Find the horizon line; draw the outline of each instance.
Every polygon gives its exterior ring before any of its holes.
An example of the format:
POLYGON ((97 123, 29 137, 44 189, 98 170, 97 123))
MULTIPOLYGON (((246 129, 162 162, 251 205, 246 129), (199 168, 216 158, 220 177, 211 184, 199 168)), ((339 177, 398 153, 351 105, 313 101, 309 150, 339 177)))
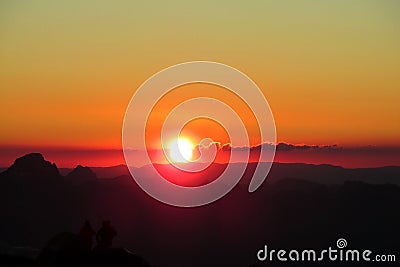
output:
MULTIPOLYGON (((349 149, 372 148, 400 148, 400 144, 339 144, 335 143, 329 144, 321 144, 299 143, 294 143, 282 141, 276 143, 275 146, 290 146, 296 148, 328 148, 349 149)), ((123 151, 122 145, 121 147, 96 147, 74 146, 43 145, 38 145, 4 144, 0 144, 0 149, 37 149, 56 150, 79 151, 123 151)), ((266 145, 274 145, 271 143, 261 143, 257 145, 247 146, 236 146, 232 147, 230 143, 223 143, 215 141, 213 143, 218 145, 219 149, 220 148, 228 146, 234 148, 234 149, 253 148, 266 145)), ((137 148, 130 148, 127 150, 136 151, 141 151, 137 148)), ((162 150, 162 148, 151 148, 147 150, 162 150)), ((198 146, 201 144, 197 144, 194 146, 198 146)))

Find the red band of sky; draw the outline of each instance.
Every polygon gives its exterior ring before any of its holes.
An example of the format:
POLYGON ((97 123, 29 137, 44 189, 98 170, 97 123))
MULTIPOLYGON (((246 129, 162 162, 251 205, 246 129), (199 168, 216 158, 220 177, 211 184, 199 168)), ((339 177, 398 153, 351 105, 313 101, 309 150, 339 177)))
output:
MULTIPOLYGON (((281 144, 276 151, 275 162, 292 163, 328 164, 351 168, 376 167, 387 166, 400 166, 400 147, 349 147, 345 148, 333 146, 320 147, 316 146, 293 146, 281 144)), ((87 166, 113 166, 125 163, 122 150, 116 149, 79 149, 63 148, 15 147, 0 147, 0 167, 7 167, 11 165, 15 159, 31 152, 39 152, 43 154, 47 160, 55 163, 60 167, 65 167, 72 168, 79 164, 87 166)), ((145 156, 144 152, 132 150, 130 153, 137 157, 137 167, 142 166, 141 158, 145 156)), ((223 163, 226 159, 222 151, 220 156, 216 158, 216 163, 223 163)), ((166 163, 159 159, 155 158, 155 163, 166 163)), ((242 162, 246 162, 245 157, 242 162)))

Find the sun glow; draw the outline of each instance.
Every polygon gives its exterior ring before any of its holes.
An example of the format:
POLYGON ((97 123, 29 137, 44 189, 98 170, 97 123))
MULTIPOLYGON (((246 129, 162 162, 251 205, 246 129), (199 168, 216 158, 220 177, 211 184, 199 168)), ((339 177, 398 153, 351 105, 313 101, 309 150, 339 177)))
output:
POLYGON ((173 142, 170 147, 170 155, 172 160, 176 162, 189 162, 193 155, 193 146, 191 142, 189 140, 180 138, 173 142))

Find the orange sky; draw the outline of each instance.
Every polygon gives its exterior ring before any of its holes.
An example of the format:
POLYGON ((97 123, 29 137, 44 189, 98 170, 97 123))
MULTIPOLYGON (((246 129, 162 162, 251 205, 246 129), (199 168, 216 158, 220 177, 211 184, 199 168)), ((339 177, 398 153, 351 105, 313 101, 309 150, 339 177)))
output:
MULTIPOLYGON (((187 100, 198 97, 211 97, 229 105, 238 115, 244 123, 250 138, 249 145, 256 146, 261 142, 259 130, 257 122, 251 110, 243 100, 233 93, 226 89, 215 85, 200 83, 195 83, 178 87, 166 95, 157 103, 149 117, 146 129, 146 140, 148 140, 148 147, 159 148, 161 143, 160 135, 163 123, 169 113, 174 107, 187 100)), ((194 144, 199 144, 202 139, 210 138, 223 144, 230 142, 228 134, 222 125, 215 121, 203 118, 194 120, 185 125, 182 130, 181 135, 190 138, 194 144)), ((182 127, 181 125, 176 125, 176 129, 182 127)), ((207 106, 197 108, 207 109, 207 106)), ((248 142, 243 142, 242 147, 248 142)))
MULTIPOLYGON (((398 1, 344 1, 320 2, 308 1, 245 3, 202 1, 198 3, 161 2, 157 4, 128 2, 56 2, 52 1, 30 2, 2 1, 0 5, 0 119, 2 124, 0 134, 0 146, 70 147, 83 148, 121 148, 121 130, 125 109, 135 91, 147 78, 164 68, 182 62, 196 60, 216 61, 230 65, 245 73, 256 82, 269 102, 275 118, 278 140, 296 144, 337 144, 347 146, 375 145, 400 146, 400 80, 398 76, 400 67, 400 19, 398 15, 399 5, 398 1)), ((224 139, 222 129, 198 126, 192 125, 202 135, 215 134, 217 139, 224 139)), ((200 89, 194 87, 187 93, 178 93, 163 105, 162 109, 185 97, 199 93, 200 89)), ((224 98, 234 106, 241 105, 227 95, 202 88, 201 92, 224 98)), ((251 126, 251 119, 245 121, 251 126)))

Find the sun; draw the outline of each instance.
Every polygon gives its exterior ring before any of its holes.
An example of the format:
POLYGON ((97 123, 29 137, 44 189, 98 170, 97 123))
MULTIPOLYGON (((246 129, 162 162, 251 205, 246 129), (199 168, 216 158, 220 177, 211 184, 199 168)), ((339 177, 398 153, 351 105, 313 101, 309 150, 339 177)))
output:
POLYGON ((192 143, 188 140, 187 139, 179 138, 172 143, 170 147, 170 155, 173 161, 178 162, 189 162, 193 155, 193 147, 192 143))

